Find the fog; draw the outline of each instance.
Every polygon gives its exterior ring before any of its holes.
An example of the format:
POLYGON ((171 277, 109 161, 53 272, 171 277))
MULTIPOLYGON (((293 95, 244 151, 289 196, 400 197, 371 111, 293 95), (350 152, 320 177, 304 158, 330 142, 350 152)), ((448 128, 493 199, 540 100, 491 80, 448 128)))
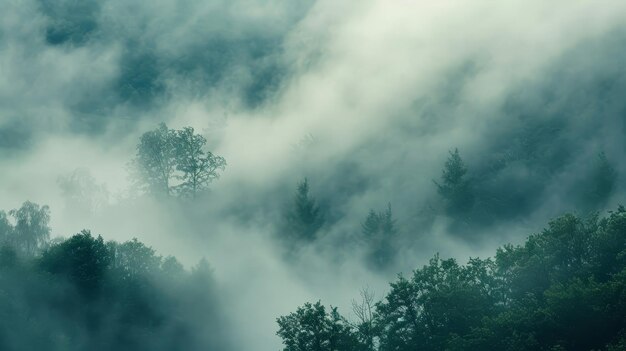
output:
POLYGON ((541 1, 361 1, 175 1, 111 0, 93 1, 3 0, 0 23, 0 209, 13 209, 27 200, 51 206, 52 236, 67 237, 86 228, 109 239, 124 241, 136 237, 163 255, 174 255, 189 268, 204 256, 213 268, 218 289, 228 307, 234 350, 275 350, 280 347, 275 320, 305 302, 323 300, 350 316, 350 301, 367 285, 381 297, 396 274, 418 268, 436 253, 464 261, 469 257, 492 255, 496 247, 539 231, 550 218, 568 211, 585 211, 575 205, 585 177, 602 151, 620 176, 610 196, 596 210, 610 209, 623 199, 626 149, 626 72, 621 60, 626 50, 626 4, 622 1, 587 2, 541 1), (163 122, 175 129, 190 126, 207 138, 207 148, 226 159, 227 166, 205 196, 193 202, 159 200, 133 193, 128 170, 140 136, 163 122), (475 224, 462 235, 451 230, 451 219, 441 213, 436 185, 447 157, 457 147, 478 190, 489 195, 475 224), (280 237, 280 223, 295 194, 297 183, 306 177, 326 220, 317 241, 298 249, 296 260, 286 257, 280 237), (364 265, 363 246, 349 239, 358 234, 369 210, 383 211, 391 203, 401 238, 395 263, 381 272, 364 265), (98 205, 87 211, 63 194, 58 181, 78 169, 91 175, 99 186, 98 205))

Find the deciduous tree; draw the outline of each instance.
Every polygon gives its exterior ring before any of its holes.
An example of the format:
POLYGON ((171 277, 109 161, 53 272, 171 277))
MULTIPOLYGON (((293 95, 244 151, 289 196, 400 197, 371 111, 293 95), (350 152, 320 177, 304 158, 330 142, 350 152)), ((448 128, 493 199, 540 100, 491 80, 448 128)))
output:
POLYGON ((12 240, 17 248, 29 255, 33 255, 46 243, 50 236, 50 229, 49 225, 50 217, 50 211, 47 205, 42 206, 26 200, 19 209, 10 210, 9 214, 15 219, 15 225, 13 231, 12 240))
POLYGON ((176 140, 175 144, 176 152, 176 170, 179 171, 176 177, 180 182, 176 187, 177 192, 182 196, 195 198, 199 193, 207 188, 210 182, 219 177, 218 170, 225 170, 226 162, 223 157, 215 155, 209 151, 204 150, 207 141, 203 136, 195 133, 193 127, 186 127, 181 130, 176 131, 176 140))

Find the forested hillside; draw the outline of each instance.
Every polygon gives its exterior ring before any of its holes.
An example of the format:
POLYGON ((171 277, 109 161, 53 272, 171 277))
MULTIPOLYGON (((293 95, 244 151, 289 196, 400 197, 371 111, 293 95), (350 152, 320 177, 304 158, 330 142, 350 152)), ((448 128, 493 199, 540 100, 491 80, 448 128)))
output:
POLYGON ((282 338, 285 351, 378 350, 595 350, 617 351, 626 349, 626 209, 621 207, 602 218, 596 215, 586 218, 573 215, 564 215, 554 220, 540 233, 532 235, 521 245, 505 245, 498 250, 493 258, 470 258, 465 264, 435 255, 427 265, 417 269, 409 276, 399 275, 381 301, 374 301, 372 292, 366 289, 361 292, 361 297, 354 300, 350 318, 343 317, 335 307, 327 307, 320 302, 306 303, 291 314, 278 318, 278 335, 282 338))
POLYGON ((563 350, 625 351, 626 169, 626 1, 516 0, 447 0, 425 1, 345 0, 0 0, 0 350, 115 350, 248 351, 563 350))
POLYGON ((16 220, 15 227, 10 223, 5 212, 0 211, 0 350, 207 350, 229 350, 228 332, 224 317, 226 311, 220 303, 211 269, 207 261, 203 260, 189 270, 185 270, 175 257, 157 255, 154 250, 135 239, 121 243, 108 241, 85 230, 66 239, 49 240, 49 209, 27 201, 19 209, 9 212, 16 220))
MULTIPOLYGON (((278 318, 278 332, 286 351, 380 350, 623 350, 626 346, 626 209, 621 207, 605 216, 594 215, 587 217, 566 215, 553 219, 541 233, 530 235, 522 245, 504 245, 491 259, 471 258, 464 264, 435 255, 428 263, 408 276, 399 275, 380 301, 375 301, 374 293, 365 287, 352 302, 352 310, 343 312, 319 302, 306 303, 294 312, 278 318)), ((0 213, 0 345, 3 350, 35 349, 60 350, 231 350, 232 327, 227 322, 228 307, 220 303, 221 298, 207 260, 202 260, 188 271, 173 256, 163 257, 136 239, 121 243, 108 241, 85 230, 66 239, 49 240, 49 208, 26 201, 19 209, 0 213)))

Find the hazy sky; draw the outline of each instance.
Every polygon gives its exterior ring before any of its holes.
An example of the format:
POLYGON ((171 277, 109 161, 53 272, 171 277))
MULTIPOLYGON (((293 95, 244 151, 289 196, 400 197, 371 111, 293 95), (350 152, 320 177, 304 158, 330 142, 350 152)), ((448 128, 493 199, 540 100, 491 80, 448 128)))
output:
MULTIPOLYGON (((365 268, 352 247, 332 251, 337 239, 356 231, 370 208, 382 210, 391 202, 400 228, 408 239, 396 269, 407 271, 438 251, 465 260, 468 255, 487 255, 497 246, 540 229, 551 216, 573 209, 572 194, 584 172, 603 151, 619 173, 625 174, 626 90, 626 1, 416 1, 162 0, 107 0, 95 1, 51 0, 2 0, 0 15, 0 184, 0 209, 16 208, 26 199, 51 206, 53 234, 65 237, 87 227, 109 239, 124 240, 136 236, 164 254, 176 254, 187 265, 206 255, 225 293, 230 296, 242 349, 277 350, 275 318, 312 299, 346 307, 364 285, 374 286, 379 296, 395 272, 373 273, 365 268), (138 137, 161 122, 175 128, 190 125, 207 137, 209 148, 229 162, 221 178, 212 184, 211 198, 191 212, 128 196, 127 164, 133 157, 138 137), (518 205, 485 228, 485 239, 473 244, 446 234, 447 219, 434 215, 425 227, 421 219, 437 198, 433 180, 438 178, 449 150, 458 148, 480 186, 518 205), (313 192, 332 220, 321 243, 303 252, 299 265, 286 265, 272 235, 298 181, 307 175, 313 192), (108 200, 93 216, 77 215, 63 198, 57 180, 77 169, 85 169, 110 192, 108 200)), ((610 207, 624 198, 622 179, 609 202, 610 207)))

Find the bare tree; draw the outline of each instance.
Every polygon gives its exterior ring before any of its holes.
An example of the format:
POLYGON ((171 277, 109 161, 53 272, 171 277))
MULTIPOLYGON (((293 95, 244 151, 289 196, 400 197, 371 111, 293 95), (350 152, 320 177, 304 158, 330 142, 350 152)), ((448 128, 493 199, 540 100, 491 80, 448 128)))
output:
POLYGON ((360 301, 352 300, 352 309, 357 319, 357 321, 354 326, 358 331, 360 341, 365 345, 366 349, 371 351, 375 350, 376 344, 376 340, 374 328, 375 328, 374 321, 375 296, 374 292, 369 289, 369 287, 365 287, 360 290, 360 301))

